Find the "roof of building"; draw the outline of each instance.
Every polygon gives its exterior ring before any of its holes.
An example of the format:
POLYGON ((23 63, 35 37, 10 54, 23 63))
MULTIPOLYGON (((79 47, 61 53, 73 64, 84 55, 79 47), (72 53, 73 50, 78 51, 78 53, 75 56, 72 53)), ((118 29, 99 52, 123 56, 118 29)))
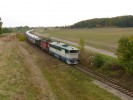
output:
POLYGON ((64 43, 58 42, 51 42, 50 44, 60 47, 66 50, 80 50, 78 48, 68 45, 64 43))

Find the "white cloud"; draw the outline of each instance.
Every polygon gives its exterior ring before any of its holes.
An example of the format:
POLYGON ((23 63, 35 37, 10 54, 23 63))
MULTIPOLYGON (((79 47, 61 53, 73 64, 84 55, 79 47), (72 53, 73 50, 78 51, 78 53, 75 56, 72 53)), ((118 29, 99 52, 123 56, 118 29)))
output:
POLYGON ((133 8, 132 5, 132 1, 130 0, 9 0, 3 0, 2 2, 1 0, 0 11, 0 17, 2 17, 3 25, 4 26, 22 26, 26 25, 31 26, 56 26, 69 25, 81 20, 89 19, 93 18, 108 17, 123 15, 132 15, 133 8))

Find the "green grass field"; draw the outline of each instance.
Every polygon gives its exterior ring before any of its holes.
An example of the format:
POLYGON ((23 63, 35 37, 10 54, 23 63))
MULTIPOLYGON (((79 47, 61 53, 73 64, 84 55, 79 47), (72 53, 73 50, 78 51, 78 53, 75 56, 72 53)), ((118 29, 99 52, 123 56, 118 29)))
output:
POLYGON ((56 37, 68 40, 75 42, 77 42, 78 43, 80 38, 82 38, 86 41, 86 45, 101 49, 106 50, 111 52, 115 52, 117 47, 119 38, 124 35, 129 35, 133 34, 133 28, 100 28, 84 29, 60 29, 56 28, 58 29, 50 29, 44 30, 40 29, 36 30, 38 33, 43 34, 49 34, 49 36, 56 37))

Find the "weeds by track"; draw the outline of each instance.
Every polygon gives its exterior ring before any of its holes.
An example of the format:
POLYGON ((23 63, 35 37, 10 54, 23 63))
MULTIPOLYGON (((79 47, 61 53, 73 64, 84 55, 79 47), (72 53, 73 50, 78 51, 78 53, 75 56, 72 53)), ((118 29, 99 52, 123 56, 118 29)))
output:
POLYGON ((90 76, 91 76, 96 79, 100 81, 101 82, 105 83, 106 84, 113 88, 114 88, 124 93, 125 94, 126 94, 131 97, 133 98, 133 91, 130 89, 121 85, 121 84, 106 77, 102 75, 100 75, 93 71, 85 68, 79 65, 77 65, 73 66, 73 67, 81 71, 90 76))

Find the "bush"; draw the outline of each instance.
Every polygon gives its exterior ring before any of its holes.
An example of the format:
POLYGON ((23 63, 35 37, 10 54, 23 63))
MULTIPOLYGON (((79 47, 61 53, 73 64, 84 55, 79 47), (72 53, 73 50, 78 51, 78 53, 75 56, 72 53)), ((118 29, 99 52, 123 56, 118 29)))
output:
POLYGON ((117 50, 117 54, 119 61, 123 64, 124 68, 125 69, 127 73, 133 73, 133 35, 129 36, 124 36, 120 38, 119 43, 117 50))
POLYGON ((17 33, 16 35, 20 42, 21 41, 25 41, 25 39, 26 39, 24 35, 20 33, 17 33))
POLYGON ((79 45, 80 52, 84 52, 85 42, 86 41, 82 38, 80 38, 79 45))
POLYGON ((108 61, 104 63, 103 68, 105 70, 114 70, 118 71, 118 70, 122 69, 122 66, 119 61, 113 60, 109 61, 108 61))
POLYGON ((92 61, 91 61, 94 55, 94 53, 90 51, 84 50, 84 52, 81 52, 80 50, 79 57, 79 64, 84 65, 82 66, 90 68, 91 66, 92 61))
POLYGON ((97 54, 92 58, 92 62, 93 66, 97 67, 101 67, 104 63, 105 62, 102 56, 98 54, 97 54))

